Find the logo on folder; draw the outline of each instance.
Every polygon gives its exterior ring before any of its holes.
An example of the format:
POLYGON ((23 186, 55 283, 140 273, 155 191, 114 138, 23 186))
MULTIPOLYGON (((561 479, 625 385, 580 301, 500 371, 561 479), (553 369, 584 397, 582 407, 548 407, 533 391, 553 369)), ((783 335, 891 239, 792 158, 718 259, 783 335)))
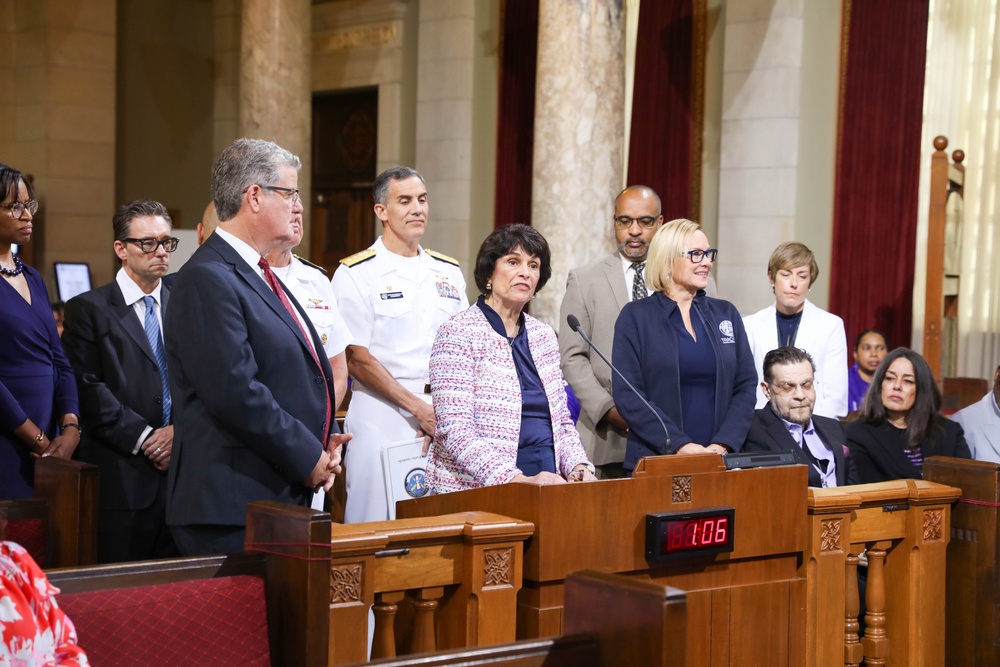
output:
POLYGON ((407 473, 405 480, 405 491, 411 497, 418 498, 428 494, 429 488, 426 482, 425 468, 416 468, 407 473))

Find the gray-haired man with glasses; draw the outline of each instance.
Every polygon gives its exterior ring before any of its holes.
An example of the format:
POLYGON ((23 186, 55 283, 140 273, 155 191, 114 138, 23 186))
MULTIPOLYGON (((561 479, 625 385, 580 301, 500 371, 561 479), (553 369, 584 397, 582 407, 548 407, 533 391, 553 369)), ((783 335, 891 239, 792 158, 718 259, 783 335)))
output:
POLYGON ((163 317, 169 301, 169 290, 160 279, 169 271, 171 254, 177 249, 178 239, 172 236, 172 218, 161 203, 141 198, 121 206, 113 217, 114 251, 122 265, 113 282, 71 299, 66 305, 63 345, 76 374, 80 401, 82 435, 77 454, 81 460, 97 465, 101 474, 98 533, 98 555, 101 562, 133 561, 171 556, 178 554, 165 523, 165 488, 173 441, 172 403, 169 389, 162 333, 163 317))

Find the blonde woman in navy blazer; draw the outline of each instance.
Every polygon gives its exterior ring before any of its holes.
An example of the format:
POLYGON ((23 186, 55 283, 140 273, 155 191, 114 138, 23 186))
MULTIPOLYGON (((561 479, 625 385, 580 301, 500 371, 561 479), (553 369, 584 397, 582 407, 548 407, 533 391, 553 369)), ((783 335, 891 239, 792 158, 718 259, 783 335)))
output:
POLYGON ((615 403, 629 427, 624 468, 631 472, 641 457, 665 454, 725 453, 740 450, 747 436, 754 410, 754 399, 757 375, 739 314, 733 303, 705 296, 705 288, 717 250, 709 247, 708 239, 695 222, 681 219, 664 224, 653 238, 647 258, 646 282, 655 293, 625 306, 616 322, 612 361, 658 414, 659 420, 616 375, 612 385, 615 403), (664 425, 671 441, 666 445, 664 425))

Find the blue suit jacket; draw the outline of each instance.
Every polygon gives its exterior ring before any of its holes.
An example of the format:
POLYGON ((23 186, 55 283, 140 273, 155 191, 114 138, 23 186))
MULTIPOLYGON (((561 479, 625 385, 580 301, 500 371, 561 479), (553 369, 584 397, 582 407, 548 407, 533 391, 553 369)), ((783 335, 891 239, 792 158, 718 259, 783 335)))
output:
MULTIPOLYGON (((613 349, 613 362, 655 409, 665 424, 671 440, 670 451, 665 451, 663 429, 658 421, 616 375, 612 385, 615 403, 629 427, 624 467, 631 471, 641 457, 672 453, 692 440, 683 432, 681 402, 683 390, 679 373, 677 333, 667 319, 677 307, 677 303, 658 292, 646 298, 631 302, 624 307, 616 322, 613 349)), ((757 374, 741 317, 735 307, 729 302, 705 296, 703 290, 692 302, 691 317, 700 317, 712 345, 717 360, 715 414, 703 417, 712 420, 714 431, 712 442, 725 445, 738 452, 744 443, 754 411, 757 374)))
MULTIPOLYGON (((65 328, 62 341, 67 355, 76 373, 83 434, 74 458, 97 465, 100 470, 100 504, 104 510, 144 510, 152 505, 159 489, 166 481, 166 472, 158 471, 144 454, 131 454, 146 425, 155 429, 163 426, 162 383, 154 355, 143 328, 132 306, 126 304, 118 283, 113 282, 71 299, 65 306, 65 328)), ((160 295, 162 313, 168 313, 169 290, 162 286, 160 295)))
MULTIPOLYGON (((318 368, 297 323, 263 280, 221 236, 212 234, 180 271, 171 291, 171 306, 166 315, 165 334, 175 433, 167 487, 167 525, 245 525, 246 504, 257 499, 308 505, 313 492, 302 484, 322 455, 327 393, 333 396, 332 373, 325 355, 319 354, 322 370, 318 368)), ((304 312, 289 292, 289 298, 298 310, 317 351, 324 348, 304 312)))

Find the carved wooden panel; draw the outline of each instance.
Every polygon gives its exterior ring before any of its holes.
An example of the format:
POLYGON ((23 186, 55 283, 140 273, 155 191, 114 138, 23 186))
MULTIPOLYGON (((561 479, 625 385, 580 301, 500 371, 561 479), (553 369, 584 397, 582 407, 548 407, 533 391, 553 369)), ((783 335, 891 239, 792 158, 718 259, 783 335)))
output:
POLYGON ((672 502, 677 503, 682 503, 691 502, 692 497, 691 482, 691 476, 674 476, 672 479, 672 502))
POLYGON ((943 541, 943 510, 937 509, 935 510, 928 510, 924 512, 923 525, 923 538, 924 542, 938 542, 943 541))
POLYGON ((514 558, 514 550, 511 546, 506 548, 490 549, 484 550, 484 588, 511 587, 511 569, 514 558))
POLYGON ((839 552, 841 549, 841 519, 823 521, 821 527, 821 552, 839 552))
POLYGON ((361 602, 361 581, 363 565, 359 564, 352 565, 331 566, 331 604, 344 604, 361 602))

